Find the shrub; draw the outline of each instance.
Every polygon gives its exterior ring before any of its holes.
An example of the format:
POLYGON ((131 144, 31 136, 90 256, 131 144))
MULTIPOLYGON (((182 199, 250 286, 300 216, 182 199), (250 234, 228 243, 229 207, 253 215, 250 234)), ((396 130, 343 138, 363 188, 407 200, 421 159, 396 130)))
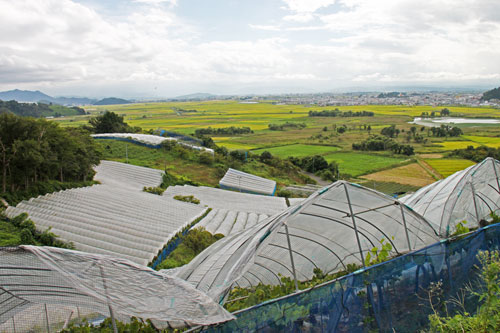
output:
MULTIPOLYGON (((499 297, 500 293, 500 255, 498 251, 480 251, 477 256, 481 265, 481 269, 479 276, 484 288, 481 292, 473 291, 470 287, 466 289, 468 293, 478 297, 481 304, 475 314, 468 313, 465 309, 460 313, 450 316, 447 314, 444 318, 438 313, 436 305, 432 303, 432 297, 430 300, 434 313, 429 316, 430 324, 430 330, 433 332, 500 332, 500 301, 499 297)), ((439 284, 437 290, 439 293, 440 286, 439 284)), ((434 296, 430 293, 430 297, 434 296)))
POLYGON ((143 189, 144 192, 146 192, 158 195, 162 195, 164 193, 165 189, 161 187, 148 187, 144 186, 143 189))
POLYGON ((31 245, 35 244, 35 241, 32 232, 27 228, 23 229, 22 228, 20 235, 21 243, 25 245, 31 245))
POLYGON ((211 154, 207 152, 203 152, 199 154, 199 161, 201 164, 210 165, 214 162, 214 156, 211 154))
POLYGON ((177 195, 173 197, 175 198, 173 199, 181 201, 186 202, 197 204, 201 203, 200 202, 200 200, 196 198, 192 195, 187 196, 177 195))

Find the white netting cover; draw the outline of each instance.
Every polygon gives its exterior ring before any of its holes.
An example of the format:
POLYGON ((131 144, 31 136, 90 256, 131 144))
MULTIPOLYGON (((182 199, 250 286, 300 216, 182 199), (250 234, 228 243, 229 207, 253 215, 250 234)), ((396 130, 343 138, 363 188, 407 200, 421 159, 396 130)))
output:
POLYGON ((454 174, 444 179, 429 185, 409 196, 401 198, 404 203, 433 223, 441 236, 446 237, 454 232, 458 223, 466 220, 469 227, 478 227, 483 219, 488 220, 491 212, 498 212, 500 208, 500 162, 492 158, 487 158, 481 162, 454 174))
POLYGON ((169 186, 162 196, 164 198, 172 198, 177 195, 191 195, 200 200, 200 204, 215 209, 223 209, 244 212, 253 212, 259 214, 273 215, 284 210, 287 206, 285 198, 272 196, 244 193, 202 186, 197 187, 189 185, 181 186, 169 186))
POLYGON ((220 186, 231 189, 254 193, 269 195, 274 195, 276 188, 276 183, 275 181, 260 177, 237 170, 229 168, 225 175, 219 182, 220 186))
POLYGON ((291 251, 298 280, 307 280, 312 278, 314 268, 320 268, 325 274, 345 269, 348 264, 363 265, 360 247, 364 257, 374 247, 381 247, 380 241, 383 239, 392 245, 394 255, 423 247, 439 240, 436 231, 424 218, 396 200, 381 193, 350 183, 339 181, 315 193, 304 201, 239 233, 231 235, 217 242, 196 257, 193 261, 174 272, 176 276, 186 280, 200 290, 217 300, 229 290, 234 283, 242 287, 260 284, 281 284, 279 275, 293 277, 293 271, 290 253, 291 251), (289 247, 287 236, 287 227, 290 243, 289 247))
POLYGON ((103 184, 57 192, 20 202, 16 207, 9 207, 5 213, 11 218, 24 212, 34 221, 38 230, 43 231, 49 228, 63 240, 73 242, 76 249, 87 252, 111 255, 128 259, 142 265, 147 265, 164 245, 178 232, 202 215, 206 211, 205 207, 156 195, 142 191, 143 186, 156 186, 160 184, 162 172, 158 170, 109 161, 102 161, 98 168, 96 178, 103 184))
POLYGON ((78 311, 95 312, 110 317, 110 306, 117 319, 127 321, 132 316, 144 319, 150 319, 157 327, 167 327, 170 321, 192 325, 207 325, 234 319, 234 317, 204 293, 194 288, 187 282, 172 276, 161 274, 149 268, 138 265, 126 260, 106 256, 48 247, 22 246, 13 248, 0 248, 0 318, 1 328, 7 328, 13 323, 18 325, 39 310, 41 304, 50 306, 50 320, 62 320, 61 316, 56 316, 58 306, 62 313, 67 313, 69 307, 78 307, 78 311))
POLYGON ((92 134, 91 136, 98 139, 126 139, 140 143, 157 146, 158 145, 165 141, 175 141, 184 146, 197 150, 206 151, 212 154, 214 153, 213 149, 208 148, 195 145, 184 142, 178 141, 177 138, 169 137, 165 137, 154 135, 145 134, 129 133, 103 133, 99 134, 92 134))

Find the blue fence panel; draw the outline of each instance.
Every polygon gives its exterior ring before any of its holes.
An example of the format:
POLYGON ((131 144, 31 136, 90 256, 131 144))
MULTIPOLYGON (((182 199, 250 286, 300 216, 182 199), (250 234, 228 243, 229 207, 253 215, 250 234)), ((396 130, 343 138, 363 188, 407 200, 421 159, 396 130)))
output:
MULTIPOLYGON (((462 239, 451 241, 443 241, 372 267, 348 275, 338 280, 327 283, 309 290, 266 302, 245 310, 235 313, 237 319, 217 326, 205 327, 203 331, 208 332, 365 332, 371 331, 392 332, 413 332, 428 328, 428 317, 432 312, 429 293, 431 283, 441 282, 442 299, 449 299, 456 296, 459 291, 472 281, 477 287, 477 251, 499 249, 500 241, 500 225, 496 224, 477 231, 462 239)), ((477 308, 478 300, 474 296, 466 299, 466 308, 472 311, 477 308)), ((454 312, 453 307, 449 305, 448 310, 454 312)))

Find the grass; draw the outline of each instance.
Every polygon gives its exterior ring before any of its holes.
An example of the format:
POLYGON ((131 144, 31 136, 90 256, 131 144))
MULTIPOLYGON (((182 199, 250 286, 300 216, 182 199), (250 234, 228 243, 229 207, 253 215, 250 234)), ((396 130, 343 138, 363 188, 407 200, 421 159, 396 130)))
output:
POLYGON ((21 241, 20 236, 21 230, 13 225, 12 223, 2 220, 0 220, 0 246, 16 246, 21 244, 21 241))
POLYGON ((326 155, 330 154, 339 150, 341 148, 330 146, 313 145, 297 144, 292 145, 280 146, 276 147, 253 150, 252 149, 252 153, 256 154, 260 154, 265 151, 270 152, 273 156, 277 156, 283 159, 291 156, 298 157, 303 157, 313 155, 326 155))
POLYGON ((476 163, 469 160, 463 159, 427 159, 424 161, 440 174, 443 178, 448 176, 456 172, 464 169, 476 163))
POLYGON ((339 169, 341 174, 348 174, 355 177, 369 173, 395 165, 400 163, 407 159, 407 157, 391 156, 362 153, 346 152, 338 152, 325 156, 325 159, 329 162, 334 161, 339 164, 339 169))
POLYGON ((126 148, 128 155, 128 163, 141 166, 164 170, 177 177, 182 176, 201 185, 212 186, 216 186, 224 174, 228 166, 246 172, 269 179, 273 179, 281 185, 287 185, 293 183, 303 184, 307 181, 295 170, 281 170, 277 168, 265 165, 262 163, 253 159, 245 163, 234 161, 214 161, 211 165, 204 164, 199 161, 199 153, 191 150, 185 149, 181 155, 175 151, 167 151, 163 149, 155 149, 121 141, 115 140, 98 140, 103 154, 103 159, 121 162, 126 162, 126 148))

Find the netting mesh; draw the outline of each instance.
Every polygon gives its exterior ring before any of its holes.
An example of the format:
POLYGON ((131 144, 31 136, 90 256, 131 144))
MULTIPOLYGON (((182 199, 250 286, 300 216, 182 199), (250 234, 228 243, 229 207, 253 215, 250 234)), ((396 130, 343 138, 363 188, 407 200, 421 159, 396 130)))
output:
POLYGON ((58 327, 63 325, 71 312, 78 317, 95 313, 108 317, 113 313, 117 320, 127 321, 132 317, 152 320, 157 327, 165 327, 171 324, 178 325, 193 325, 204 322, 213 323, 222 320, 229 320, 234 318, 219 305, 184 281, 177 278, 160 274, 146 267, 137 265, 127 260, 49 247, 22 246, 13 248, 0 248, 0 322, 6 327, 23 324, 34 329, 43 325, 58 327))
MULTIPOLYGON (((249 331, 272 332, 366 332, 374 330, 385 332, 413 332, 428 328, 428 315, 432 313, 430 305, 429 288, 432 282, 441 282, 442 299, 451 299, 467 284, 478 288, 476 272, 478 262, 476 256, 479 250, 498 250, 500 246, 500 225, 496 224, 482 229, 463 239, 436 243, 430 246, 344 277, 326 284, 279 299, 267 302, 235 313, 237 319, 218 326, 204 328, 204 332, 242 332, 249 331)), ((464 303, 467 309, 472 311, 477 308, 478 298, 469 298, 464 303)), ((453 314, 453 307, 447 309, 453 314)))
POLYGON ((205 250, 190 263, 176 271, 176 276, 186 280, 216 300, 225 294, 234 283, 241 287, 253 286, 258 284, 277 285, 281 284, 281 276, 290 277, 296 276, 298 280, 308 280, 312 278, 314 269, 318 268, 325 273, 333 273, 345 269, 350 263, 363 267, 365 255, 375 247, 381 247, 382 241, 391 245, 391 255, 398 255, 434 243, 439 239, 431 224, 418 214, 412 211, 393 198, 357 185, 339 181, 314 194, 306 200, 241 233, 226 237, 205 250))
POLYGON ((402 199, 403 202, 435 224, 439 232, 444 238, 456 231, 456 226, 459 222, 466 221, 468 227, 479 227, 483 219, 488 219, 491 212, 498 212, 500 208, 500 162, 492 158, 487 158, 481 162, 464 170, 458 172, 442 180, 427 186, 421 189, 412 195, 402 199))

